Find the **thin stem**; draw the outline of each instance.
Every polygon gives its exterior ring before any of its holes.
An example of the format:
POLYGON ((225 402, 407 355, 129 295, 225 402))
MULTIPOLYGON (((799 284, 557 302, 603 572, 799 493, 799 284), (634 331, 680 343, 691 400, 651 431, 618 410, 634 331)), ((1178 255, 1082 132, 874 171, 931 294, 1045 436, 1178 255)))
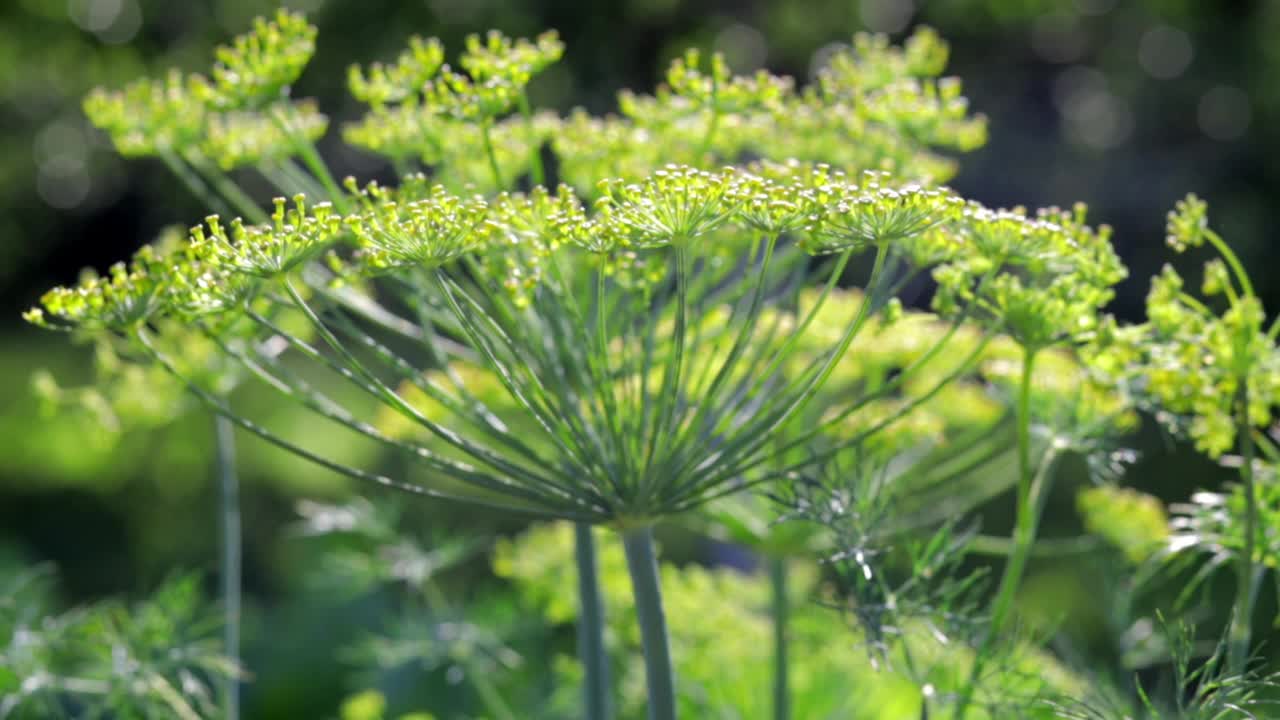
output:
POLYGON ((712 114, 699 148, 698 159, 703 159, 710 148, 711 144, 719 125, 720 115, 720 107, 718 103, 718 95, 719 89, 717 76, 713 68, 711 75, 711 112, 712 114))
MULTIPOLYGON (((355 479, 417 495, 461 502, 470 502, 509 512, 525 513, 534 517, 545 518, 553 514, 547 511, 501 503, 483 498, 458 496, 394 479, 328 459, 280 437, 257 423, 237 415, 217 396, 204 389, 182 373, 168 356, 158 350, 146 331, 139 327, 134 333, 145 352, 169 374, 179 381, 207 407, 243 429, 252 433, 273 445, 333 472, 355 479)), ((447 475, 463 482, 471 481, 468 476, 447 475)), ((565 517, 567 513, 556 511, 554 517, 565 517)))
POLYGON ((158 155, 170 171, 179 179, 192 195, 205 204, 209 210, 227 217, 232 215, 230 208, 222 198, 212 191, 201 177, 184 164, 182 160, 172 153, 167 151, 161 151, 158 155))
POLYGON ((486 118, 481 124, 481 128, 482 140, 493 177, 496 189, 501 191, 504 185, 491 138, 491 128, 492 124, 491 120, 486 118))
MULTIPOLYGON (((224 629, 224 655, 234 663, 239 663, 240 646, 241 594, 241 524, 238 481, 235 464, 234 425, 225 417, 215 414, 214 421, 221 527, 221 590, 225 616, 224 629)), ((225 717, 229 720, 238 720, 240 713, 239 680, 235 676, 224 679, 225 717)))
POLYGON ((186 153, 185 158, 230 205, 237 212, 253 223, 266 223, 270 216, 240 188, 231 177, 213 162, 193 152, 186 153))
POLYGON ((578 579, 579 615, 577 644, 579 659, 584 669, 584 707, 586 720, 609 720, 613 715, 610 699, 610 673, 609 660, 604 641, 604 609, 597 567, 596 552, 591 524, 575 523, 575 551, 578 579))
MULTIPOLYGON (((1024 357, 1017 406, 1017 433, 1018 479, 1016 516, 1012 552, 1006 564, 997 595, 988 632, 977 652, 970 675, 957 703, 954 718, 963 720, 970 704, 989 652, 997 636, 1001 634, 1007 621, 1033 545, 1039 517, 1039 504, 1038 492, 1044 484, 1036 481, 1036 472, 1032 469, 1030 455, 1030 409, 1033 373, 1036 350, 1024 347, 1024 357)), ((1052 457, 1046 457, 1041 469, 1047 474, 1052 457)))
POLYGON ((1244 295, 1256 297, 1252 284, 1238 257, 1230 247, 1216 232, 1206 229, 1205 236, 1228 264, 1240 285, 1244 295))
POLYGON ((1241 467, 1241 477, 1246 497, 1245 534, 1242 552, 1237 559, 1238 581, 1236 603, 1229 633, 1228 669, 1232 676, 1243 675, 1247 665, 1252 632, 1251 624, 1256 594, 1256 574, 1254 570, 1254 557, 1258 511, 1253 468, 1255 451, 1248 414, 1249 396, 1247 380, 1242 383, 1239 395, 1237 413, 1237 429, 1241 438, 1243 459, 1241 467))
POLYGON ((633 588, 634 601, 641 634, 648 691, 648 720, 676 720, 676 706, 673 669, 671 661, 665 615, 662 602, 658 569, 653 542, 652 526, 648 525, 623 532, 623 543, 633 588))
POLYGON ((530 146, 530 166, 531 178, 534 186, 540 186, 545 184, 545 172, 541 157, 541 148, 536 135, 532 111, 528 99, 527 92, 522 91, 518 99, 520 111, 524 118, 526 125, 526 131, 530 146))
POLYGON ((271 114, 272 118, 280 129, 290 138, 304 165, 321 184, 329 195, 329 199, 340 213, 345 214, 349 212, 346 196, 311 142, 294 130, 285 110, 281 108, 271 114))
POLYGON ((772 595, 771 614, 773 629, 774 652, 773 659, 773 707, 775 720, 789 720, 791 712, 789 684, 788 631, 790 610, 789 605, 786 557, 774 556, 768 559, 768 564, 772 595))

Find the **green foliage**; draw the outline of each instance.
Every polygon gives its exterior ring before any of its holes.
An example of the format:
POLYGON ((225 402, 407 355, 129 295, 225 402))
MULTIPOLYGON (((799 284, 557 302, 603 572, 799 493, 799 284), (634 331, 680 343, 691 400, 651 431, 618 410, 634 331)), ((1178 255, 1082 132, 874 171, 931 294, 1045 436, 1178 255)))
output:
POLYGON ((1234 674, 1226 667, 1227 647, 1225 643, 1216 643, 1206 659, 1198 660, 1194 629, 1183 623, 1174 624, 1160 618, 1172 660, 1174 693, 1172 702, 1166 703, 1152 698, 1139 686, 1133 700, 1095 691, 1094 698, 1055 703, 1055 716, 1064 720, 1129 720, 1136 717, 1145 720, 1221 720, 1238 718, 1247 719, 1266 717, 1274 712, 1278 704, 1274 698, 1280 679, 1273 674, 1234 674))
POLYGON ((119 714, 126 716, 160 716, 194 720, 215 712, 211 682, 223 677, 237 677, 240 672, 236 665, 219 654, 213 634, 218 627, 201 599, 197 579, 190 577, 175 578, 162 586, 150 597, 130 605, 111 601, 59 613, 53 610, 49 588, 51 573, 46 569, 15 569, 5 574, 6 584, 0 588, 0 718, 29 718, 77 715, 119 714))
MULTIPOLYGON (((617 116, 533 111, 527 89, 565 50, 554 32, 530 40, 471 35, 454 71, 440 41, 415 39, 393 64, 350 68, 349 89, 369 112, 342 132, 347 142, 391 159, 398 183, 337 182, 314 147, 329 126, 314 104, 289 97, 315 48, 315 28, 286 11, 218 50, 210 76, 174 74, 88 97, 85 110, 125 155, 156 155, 214 212, 178 246, 146 248, 107 275, 48 292, 27 320, 92 340, 133 372, 161 372, 248 432, 325 468, 373 485, 648 535, 650 526, 755 486, 813 529, 790 536, 747 520, 725 524, 771 553, 820 551, 832 583, 799 587, 849 612, 869 653, 829 644, 830 615, 810 607, 795 617, 797 713, 806 716, 935 710, 1050 713, 1049 697, 1078 687, 1013 632, 1013 607, 1061 455, 1080 453, 1100 475, 1124 459, 1111 438, 1132 425, 1132 406, 1156 409, 1215 458, 1240 445, 1243 496, 1224 513, 1191 511, 1169 548, 1228 546, 1241 575, 1229 666, 1238 678, 1249 643, 1255 569, 1270 553, 1254 483, 1280 454, 1262 434, 1277 398, 1275 334, 1237 258, 1208 227, 1205 206, 1191 197, 1170 216, 1169 240, 1178 250, 1210 243, 1222 257, 1205 268, 1204 294, 1227 302, 1223 312, 1189 296, 1172 270, 1154 281, 1145 325, 1122 327, 1101 313, 1128 272, 1112 248, 1110 228, 1088 226, 1084 208, 991 210, 938 186, 955 168, 940 152, 973 150, 985 141, 985 119, 971 115, 957 80, 942 77, 948 50, 933 31, 920 29, 900 47, 864 34, 831 54, 809 87, 764 72, 735 77, 722 56, 681 55, 653 94, 620 93, 617 116), (234 379, 251 376, 279 402, 389 452, 395 471, 344 462, 318 432, 294 439, 225 398, 234 379), (1017 500, 1008 560, 988 616, 982 574, 965 564, 976 538, 958 517, 1010 487, 1017 500), (282 195, 268 214, 225 173, 249 168, 282 195), (896 687, 853 692, 837 678, 864 676, 867 660, 890 661, 896 687), (905 310, 900 293, 921 275, 936 281, 931 314, 905 310), (862 290, 839 289, 856 268, 862 290)), ((374 510, 313 508, 308 520, 361 538, 364 555, 342 555, 332 574, 356 586, 394 580, 413 591, 413 610, 352 652, 376 667, 460 668, 489 716, 515 717, 488 676, 520 665, 503 632, 461 620, 433 576, 461 554, 404 543, 374 510)), ((761 582, 692 568, 664 571, 684 712, 764 715, 769 626, 755 608, 713 602, 735 596, 763 606, 761 582)), ((1161 509, 1134 495, 1099 487, 1080 496, 1087 525, 1138 562, 1165 528, 1161 509)), ((534 535, 500 551, 496 565, 559 623, 574 610, 562 595, 564 570, 563 547, 534 535)), ((652 689, 666 630, 610 612, 622 657, 643 638, 652 689)), ((611 607, 628 604, 616 544, 603 552, 603 584, 611 607)), ((624 714, 640 712, 638 663, 619 677, 624 714)), ((342 711, 350 717, 382 717, 382 695, 359 694, 342 711)), ((651 591, 634 601, 642 619, 663 616, 651 591)), ((61 403, 68 393, 42 378, 44 396, 61 403)), ((110 395, 75 394, 105 407, 110 395)))

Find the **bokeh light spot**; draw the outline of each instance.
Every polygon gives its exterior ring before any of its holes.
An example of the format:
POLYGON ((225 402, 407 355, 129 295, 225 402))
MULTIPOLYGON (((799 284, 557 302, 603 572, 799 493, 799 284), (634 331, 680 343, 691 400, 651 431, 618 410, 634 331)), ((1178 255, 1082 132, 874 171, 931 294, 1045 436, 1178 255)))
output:
POLYGON ((767 45, 761 33, 753 27, 741 23, 730 25, 717 34, 715 40, 715 49, 723 54, 730 67, 737 72, 750 72, 763 66, 767 56, 767 45))
POLYGON ((867 29, 877 32, 894 33, 902 31, 908 26, 915 11, 914 3, 910 0, 861 0, 860 9, 860 15, 863 23, 867 29))
POLYGON ((1144 32, 1139 42, 1138 53, 1139 62, 1145 71, 1154 78, 1163 79, 1171 79, 1179 76, 1190 66, 1194 53, 1194 48, 1188 35, 1181 30, 1165 25, 1157 25, 1144 32))
POLYGON ((1077 144, 1100 150, 1113 148, 1125 143, 1132 133, 1134 124, 1132 112, 1126 101, 1114 94, 1109 88, 1105 75, 1095 69, 1082 66, 1075 66, 1063 72, 1055 82, 1053 95, 1055 104, 1063 119, 1063 129, 1067 139, 1077 144))
POLYGON ((36 181, 37 192, 46 203, 57 209, 71 209, 79 206, 88 197, 91 186, 90 178, 84 164, 72 158, 63 156, 51 159, 38 167, 36 181))
POLYGON ((1038 56, 1049 62, 1058 63, 1067 63, 1079 61, 1087 46, 1087 39, 1076 16, 1052 14, 1042 16, 1036 19, 1031 28, 1030 39, 1032 47, 1038 56))
POLYGON ((1222 141, 1237 139, 1243 135, 1250 125, 1251 104, 1248 95, 1240 89, 1232 86, 1216 86, 1205 93, 1200 99, 1197 110, 1197 120, 1202 131, 1210 138, 1222 141))

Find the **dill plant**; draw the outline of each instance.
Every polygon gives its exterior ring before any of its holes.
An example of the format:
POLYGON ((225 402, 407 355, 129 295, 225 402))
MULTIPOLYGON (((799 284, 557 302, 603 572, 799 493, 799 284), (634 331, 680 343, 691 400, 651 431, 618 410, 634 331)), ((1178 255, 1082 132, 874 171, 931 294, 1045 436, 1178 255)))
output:
POLYGON ((1150 283, 1145 324, 1125 327, 1109 325, 1091 360, 1098 373, 1152 412, 1169 430, 1192 441, 1199 452, 1238 468, 1239 483, 1224 493, 1199 492, 1189 504, 1175 508, 1166 543, 1156 557, 1177 571, 1198 555, 1208 558, 1184 589, 1183 598, 1196 590, 1222 564, 1233 563, 1236 577, 1235 597, 1222 669, 1228 676, 1241 678, 1248 675, 1256 600, 1264 573, 1274 565, 1275 462, 1280 456, 1274 437, 1264 431, 1272 422, 1274 408, 1280 398, 1280 358, 1276 346, 1280 321, 1267 322, 1263 306, 1241 261, 1223 239, 1209 226, 1207 204, 1191 194, 1168 213, 1167 244, 1177 252, 1208 245, 1216 256, 1205 263, 1200 298, 1190 292, 1182 276, 1169 265, 1150 283))
MULTIPOLYGON (((129 263, 48 293, 26 317, 35 324, 102 339, 144 367, 162 369, 222 418, 298 456, 371 485, 577 522, 586 713, 594 719, 612 714, 591 526, 606 526, 622 536, 645 658, 650 718, 674 718, 677 701, 653 539, 653 525, 754 486, 770 490, 805 478, 822 498, 840 485, 819 480, 850 453, 899 447, 919 409, 944 403, 998 347, 1007 355, 992 372, 1010 371, 1017 520, 992 614, 955 705, 961 718, 1003 633, 1036 535, 1058 442, 1086 441, 1108 415, 1091 415, 1085 402, 1037 406, 1037 372, 1100 333, 1099 311, 1125 273, 1103 229, 1087 225, 1083 210, 991 210, 939 187, 956 169, 945 153, 981 146, 986 122, 970 113, 958 80, 942 78, 947 48, 931 30, 919 30, 898 48, 879 36, 858 36, 806 87, 767 73, 735 77, 720 56, 683 55, 654 94, 622 93, 613 116, 533 109, 527 87, 564 49, 553 32, 528 41, 491 34, 469 38, 454 70, 439 42, 415 38, 394 62, 351 68, 348 86, 368 113, 341 130, 348 144, 385 157, 398 175, 395 183, 338 180, 315 149, 330 124, 313 103, 288 94, 314 50, 315 30, 299 15, 283 12, 221 49, 208 75, 177 73, 87 97, 84 109, 124 155, 158 157, 214 212, 179 245, 144 249, 129 263), (396 477, 343 463, 236 410, 207 372, 211 363, 251 379, 320 418, 383 446, 413 468, 396 477), (897 295, 926 274, 936 283, 934 332, 912 334, 897 295), (858 344, 890 343, 900 332, 921 344, 880 367, 848 361, 858 344), (283 195, 264 207, 237 184, 235 172, 254 172, 283 195), (375 401, 373 416, 309 378, 315 371, 375 401), (1075 436, 1040 431, 1064 413, 1075 436), (859 277, 862 292, 840 290, 848 275, 859 277)), ((955 468, 978 468, 1008 452, 1007 436, 984 441, 985 428, 948 452, 955 468)), ((774 712, 786 718, 788 695, 783 635, 778 635, 774 712)), ((942 484, 959 473, 919 471, 917 480, 942 484)), ((860 487, 871 516, 888 507, 860 487)), ((818 518, 834 529, 849 518, 818 518)))

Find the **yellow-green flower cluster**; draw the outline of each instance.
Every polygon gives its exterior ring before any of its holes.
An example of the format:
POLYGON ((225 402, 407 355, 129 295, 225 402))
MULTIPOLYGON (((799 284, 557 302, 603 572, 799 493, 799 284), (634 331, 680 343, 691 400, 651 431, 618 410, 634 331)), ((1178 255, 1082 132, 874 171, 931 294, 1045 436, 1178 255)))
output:
POLYGON ((456 164, 488 165, 486 173, 516 176, 530 168, 525 156, 549 139, 564 179, 580 191, 592 195, 601 176, 638 180, 673 161, 706 170, 748 156, 830 163, 853 174, 872 169, 891 173, 894 178, 933 184, 954 174, 954 162, 933 153, 931 147, 969 151, 985 141, 985 120, 970 116, 957 80, 934 80, 945 64, 946 48, 931 30, 915 33, 900 50, 880 36, 858 36, 850 48, 837 54, 819 84, 797 93, 792 80, 761 71, 748 76, 733 75, 719 54, 707 60, 694 50, 673 61, 664 84, 651 95, 623 91, 618 98, 620 116, 594 117, 578 110, 565 117, 547 115, 515 134, 529 147, 505 150, 497 131, 489 140, 496 162, 488 162, 489 147, 479 147, 479 152, 449 152, 456 138, 470 137, 461 126, 496 125, 517 106, 526 111, 525 88, 530 79, 560 57, 563 46, 551 32, 533 40, 513 40, 497 33, 469 37, 457 72, 444 65, 438 42, 416 40, 394 65, 350 70, 352 94, 372 107, 364 119, 343 131, 348 142, 399 161, 419 160, 443 176, 456 164))
POLYGON ((887 87, 905 78, 925 78, 936 77, 944 71, 948 60, 949 48, 936 31, 928 27, 920 27, 899 47, 892 46, 886 35, 863 33, 855 34, 850 51, 833 53, 819 74, 819 83, 826 94, 851 99, 862 93, 887 87))
POLYGON ((783 101, 792 94, 794 83, 790 78, 774 76, 762 70, 750 76, 733 76, 722 54, 716 53, 711 56, 709 66, 704 73, 700 52, 696 49, 689 49, 684 55, 673 62, 666 75, 667 87, 659 89, 658 104, 670 107, 680 105, 678 99, 686 102, 689 110, 707 110, 720 114, 728 114, 767 110, 781 110, 783 101))
POLYGON ((166 269, 149 246, 145 246, 129 264, 115 263, 104 278, 90 272, 85 274, 77 286, 52 288, 41 299, 41 307, 28 310, 23 317, 30 322, 48 328, 78 328, 89 330, 126 331, 142 323, 161 306, 169 280, 166 269))
POLYGON ((1157 498, 1128 488, 1108 485, 1102 485, 1084 489, 1077 496, 1077 507, 1088 531, 1103 538, 1135 564, 1145 561, 1167 541, 1169 535, 1168 518, 1163 505, 1157 498))
POLYGON ((610 239, 613 246, 644 249, 686 242, 710 233, 729 220, 735 208, 726 198, 734 175, 731 171, 713 173, 686 166, 668 165, 639 183, 631 183, 618 179, 601 182, 602 194, 595 204, 601 236, 610 239))
POLYGON ((296 153, 295 144, 300 137, 303 142, 313 143, 319 140, 328 129, 328 118, 320 112, 313 101, 305 100, 289 104, 288 110, 280 109, 275 117, 258 111, 235 111, 210 115, 201 145, 202 152, 221 166, 224 170, 273 162, 290 157, 296 153))
POLYGON ((375 108, 404 101, 420 93, 424 85, 434 77, 444 63, 444 49, 442 43, 436 38, 425 39, 415 36, 410 38, 408 47, 393 64, 371 63, 367 70, 358 65, 350 65, 348 73, 348 86, 353 97, 363 103, 375 108))
POLYGON ((252 31, 236 38, 229 46, 218 47, 210 77, 172 70, 161 79, 137 81, 116 92, 97 88, 84 99, 84 109, 91 123, 107 133, 120 153, 127 156, 173 155, 198 164, 209 159, 226 169, 294 156, 298 142, 312 143, 327 130, 327 120, 312 103, 289 103, 288 91, 313 55, 316 30, 301 15, 281 10, 272 21, 257 19, 252 31))
POLYGON ((1175 250, 1198 246, 1209 240, 1223 255, 1206 266, 1203 288, 1207 297, 1223 297, 1226 308, 1219 311, 1189 293, 1180 274, 1169 265, 1153 280, 1146 301, 1147 323, 1123 328, 1109 324, 1093 351, 1092 363, 1100 375, 1154 407, 1158 420, 1189 435, 1199 449, 1214 458, 1234 448, 1242 428, 1266 426, 1273 417, 1272 407, 1280 401, 1280 356, 1277 352, 1274 329, 1266 330, 1264 309, 1234 256, 1208 226, 1205 204, 1191 195, 1169 214, 1168 237, 1175 250), (1247 396, 1248 406, 1240 405, 1247 396))
POLYGON ((302 73, 314 53, 317 30, 300 14, 281 9, 271 21, 256 17, 252 31, 234 39, 231 45, 218 47, 215 51, 216 62, 211 70, 211 82, 195 78, 196 97, 215 109, 225 110, 262 107, 286 98, 287 90, 302 73))
MULTIPOLYGON (((1118 272, 1098 269, 1098 259, 1111 257, 1105 234, 1095 234, 1079 222, 1083 217, 1049 213, 1033 220, 1020 213, 1000 213, 962 204, 950 191, 891 185, 889 175, 868 174, 855 186, 842 173, 823 166, 756 166, 780 179, 731 168, 713 172, 671 164, 640 181, 606 180, 590 212, 567 186, 552 194, 537 189, 532 195, 506 195, 491 203, 478 195, 452 191, 421 176, 411 176, 398 191, 372 183, 361 190, 350 180, 347 190, 360 201, 358 211, 343 219, 327 202, 308 208, 300 195, 291 207, 279 197, 269 224, 253 225, 236 218, 226 224, 215 216, 192 232, 190 252, 200 269, 180 276, 185 300, 200 308, 212 302, 204 291, 223 285, 222 271, 268 279, 295 271, 346 236, 354 236, 357 263, 373 274, 408 268, 433 269, 482 250, 487 264, 506 267, 507 283, 527 294, 540 274, 541 258, 565 245, 608 257, 617 270, 640 263, 653 272, 645 252, 702 239, 710 247, 732 249, 721 231, 732 226, 776 236, 796 232, 801 248, 814 254, 889 245, 911 259, 913 241, 945 231, 958 256, 939 268, 943 314, 973 311, 1029 345, 1042 346, 1086 332, 1118 272)), ((104 308, 123 296, 115 289, 100 300, 104 308)), ((123 288, 134 288, 127 271, 116 282, 123 288)))
MULTIPOLYGON (((408 50, 392 66, 374 64, 366 71, 355 65, 348 72, 351 94, 372 108, 364 119, 343 131, 349 143, 395 158, 420 158, 428 164, 438 163, 461 128, 455 120, 464 125, 494 122, 522 103, 528 82, 563 55, 563 45, 554 32, 546 32, 534 40, 512 39, 495 31, 484 36, 470 35, 458 63, 466 72, 460 74, 444 63, 444 49, 438 40, 412 39, 408 50)), ((456 152, 454 160, 467 156, 456 152)))
POLYGON ((829 201, 815 203, 820 219, 811 223, 815 229, 809 236, 812 252, 834 252, 851 248, 860 248, 898 242, 922 234, 959 216, 965 203, 946 189, 927 189, 915 184, 894 187, 888 173, 866 172, 859 186, 847 186, 829 201))
POLYGON ((347 219, 346 224, 357 240, 365 267, 371 272, 379 273, 410 268, 433 269, 457 259, 477 249, 486 239, 485 228, 489 203, 479 196, 461 197, 453 195, 441 186, 434 186, 423 198, 412 200, 396 200, 377 184, 372 184, 361 193, 364 211, 347 219))
POLYGON ((473 79, 484 81, 500 78, 519 91, 523 90, 530 80, 548 67, 561 59, 565 47, 554 30, 543 33, 532 41, 523 38, 514 40, 496 31, 491 31, 482 38, 474 34, 467 37, 465 43, 465 51, 458 62, 473 79))
POLYGON ((216 215, 206 219, 207 231, 201 225, 192 228, 190 249, 193 255, 210 266, 223 268, 265 279, 271 279, 294 271, 326 250, 342 230, 342 222, 330 203, 319 203, 309 210, 304 196, 300 194, 293 198, 291 207, 283 197, 274 199, 275 209, 269 225, 248 225, 238 218, 232 220, 228 229, 216 215))
POLYGON ((933 307, 946 316, 967 313, 977 320, 994 325, 1032 352, 1060 343, 1075 343, 1090 339, 1096 334, 1099 311, 1114 297, 1113 286, 1128 274, 1110 243, 1110 227, 1092 228, 1086 224, 1083 205, 1069 211, 1050 208, 1029 217, 1024 209, 994 211, 971 203, 949 229, 960 249, 957 257, 938 267, 933 274, 939 285, 933 307))
POLYGON ((147 156, 179 150, 201 140, 206 120, 204 109, 193 93, 190 78, 175 70, 156 80, 144 79, 133 82, 120 91, 110 91, 100 88, 94 89, 85 99, 83 105, 86 115, 92 124, 108 133, 118 151, 126 157, 147 156))

